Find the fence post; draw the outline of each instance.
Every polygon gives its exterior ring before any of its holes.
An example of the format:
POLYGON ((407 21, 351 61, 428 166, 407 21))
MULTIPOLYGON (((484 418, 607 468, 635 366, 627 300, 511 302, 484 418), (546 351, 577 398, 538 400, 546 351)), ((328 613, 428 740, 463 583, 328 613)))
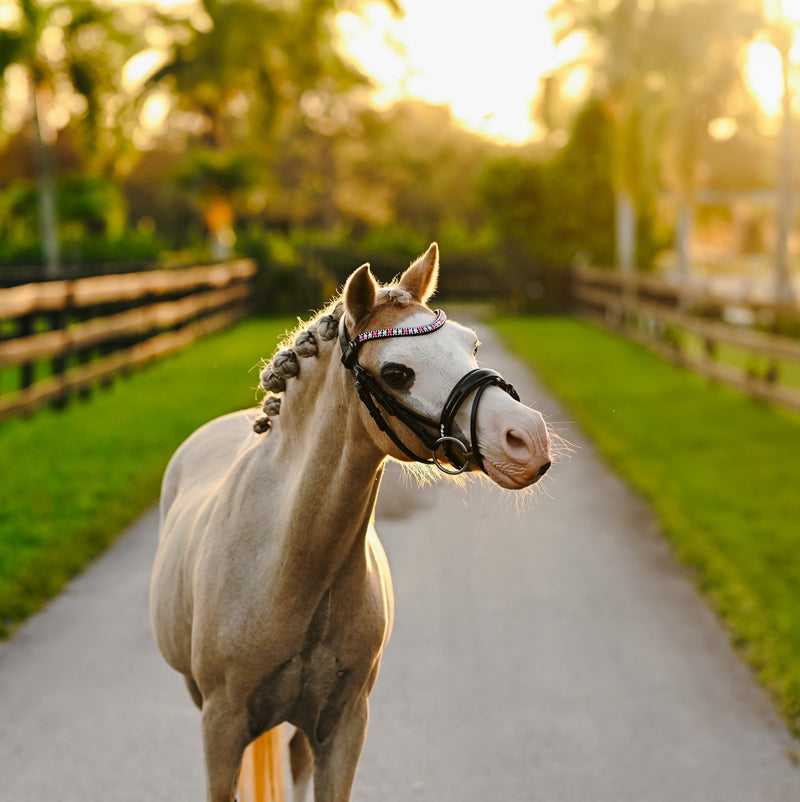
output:
MULTIPOLYGON (((27 361, 19 365, 19 389, 24 390, 31 386, 35 380, 35 366, 33 362, 27 361)), ((18 337, 26 337, 31 336, 34 332, 35 315, 31 313, 18 318, 18 337)))
MULTIPOLYGON (((51 402, 52 408, 63 409, 69 401, 70 389, 66 379, 66 375, 69 365, 69 359, 72 349, 68 346, 52 359, 52 375, 59 380, 61 386, 58 394, 51 402)), ((59 308, 54 310, 48 315, 49 327, 52 330, 66 331, 69 323, 72 306, 72 286, 70 282, 64 302, 59 308)))

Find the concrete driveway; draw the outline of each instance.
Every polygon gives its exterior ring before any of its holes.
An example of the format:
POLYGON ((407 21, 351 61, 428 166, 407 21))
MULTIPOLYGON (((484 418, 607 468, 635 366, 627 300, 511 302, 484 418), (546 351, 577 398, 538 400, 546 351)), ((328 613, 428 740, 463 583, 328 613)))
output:
MULTIPOLYGON (((428 800, 435 802, 797 802, 800 798, 800 744, 789 736, 764 693, 729 646, 728 636, 675 564, 648 511, 606 468, 542 388, 481 328, 482 359, 513 382, 526 402, 540 409, 579 450, 553 467, 536 498, 523 509, 483 482, 461 489, 443 483, 418 491, 393 472, 381 492, 379 529, 392 566, 397 602, 396 626, 373 697, 370 729, 354 792, 354 802, 428 800)), ((204 799, 199 717, 180 680, 159 658, 150 635, 146 602, 149 571, 156 542, 156 512, 152 509, 122 536, 115 547, 0 648, 0 802, 138 802, 204 799)))

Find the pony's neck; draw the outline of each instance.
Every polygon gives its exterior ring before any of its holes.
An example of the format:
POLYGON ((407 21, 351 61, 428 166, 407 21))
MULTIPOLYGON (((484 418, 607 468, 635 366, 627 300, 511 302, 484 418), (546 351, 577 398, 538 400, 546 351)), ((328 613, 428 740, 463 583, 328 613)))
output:
POLYGON ((300 370, 296 377, 288 380, 283 396, 280 415, 273 418, 274 431, 268 436, 274 440, 275 456, 284 464, 303 462, 307 469, 327 475, 347 461, 351 475, 362 469, 366 475, 372 476, 385 456, 364 433, 360 418, 359 400, 352 387, 353 380, 348 371, 341 365, 338 341, 325 343, 316 356, 299 359, 300 370))
POLYGON ((325 344, 316 356, 302 359, 298 376, 287 382, 279 415, 274 418, 262 450, 273 475, 278 471, 281 497, 274 506, 279 512, 278 530, 281 534, 284 563, 305 576, 305 588, 311 573, 319 588, 327 586, 331 577, 361 545, 371 519, 385 456, 364 432, 357 405, 361 402, 348 384, 353 380, 340 363, 338 344, 334 341, 325 344))

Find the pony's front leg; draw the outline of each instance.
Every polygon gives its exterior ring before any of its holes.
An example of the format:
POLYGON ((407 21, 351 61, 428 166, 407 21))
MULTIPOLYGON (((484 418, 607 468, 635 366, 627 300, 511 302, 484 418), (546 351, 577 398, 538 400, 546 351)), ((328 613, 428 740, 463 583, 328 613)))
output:
POLYGON ((226 700, 213 696, 205 701, 202 711, 202 726, 207 785, 207 802, 232 802, 235 794, 243 753, 247 743, 247 715, 245 709, 234 711, 228 706, 226 700))
POLYGON ((328 739, 315 747, 314 776, 314 802, 349 802, 358 763, 365 739, 368 719, 368 702, 365 694, 356 700, 345 711, 328 739))

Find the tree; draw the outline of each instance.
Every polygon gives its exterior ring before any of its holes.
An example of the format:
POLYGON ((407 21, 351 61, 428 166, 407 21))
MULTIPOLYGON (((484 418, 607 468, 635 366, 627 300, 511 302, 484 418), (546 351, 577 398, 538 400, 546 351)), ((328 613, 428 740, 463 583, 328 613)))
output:
POLYGON ((781 2, 778 15, 769 20, 766 28, 767 36, 780 55, 782 76, 781 119, 776 234, 774 271, 775 275, 775 299, 777 303, 789 304, 794 301, 794 292, 789 273, 789 239, 794 217, 793 201, 795 177, 795 146, 793 118, 791 77, 793 66, 790 55, 795 37, 794 27, 783 13, 783 7, 781 2))
MULTIPOLYGON (((196 134, 184 134, 189 143, 210 151, 233 149, 260 156, 263 176, 266 184, 275 142, 309 125, 323 128, 325 109, 335 105, 335 98, 353 87, 364 84, 367 80, 344 61, 334 46, 329 24, 340 4, 333 0, 299 0, 293 3, 267 3, 256 0, 202 0, 207 22, 205 30, 196 30, 188 41, 174 43, 167 63, 152 76, 148 83, 150 90, 167 85, 176 100, 178 110, 191 115, 196 134)), ((218 181, 216 187, 209 186, 206 196, 220 209, 228 203, 227 217, 232 217, 232 200, 229 192, 219 191, 218 181)), ((393 0, 383 0, 394 9, 399 8, 393 0)))
POLYGON ((111 40, 120 37, 111 12, 85 0, 56 0, 47 4, 31 0, 18 0, 16 21, 11 27, 0 30, 0 76, 6 76, 13 67, 23 76, 29 92, 30 121, 34 131, 40 234, 45 260, 45 275, 52 278, 60 274, 55 174, 53 151, 58 131, 76 114, 96 125, 103 110, 101 99, 103 87, 111 73, 105 68, 111 40))
POLYGON ((653 181, 653 119, 651 99, 652 87, 646 82, 651 66, 651 52, 647 35, 650 29, 654 5, 632 0, 619 0, 611 8, 602 0, 559 0, 550 11, 556 26, 556 39, 561 42, 572 33, 582 32, 589 36, 590 49, 585 58, 566 66, 563 71, 570 71, 579 65, 589 64, 593 69, 594 93, 603 100, 613 128, 611 166, 615 205, 615 237, 617 266, 624 272, 633 271, 636 252, 637 209, 641 206, 644 194, 651 189, 653 181))
POLYGON ((710 124, 718 118, 736 116, 734 104, 737 94, 741 98, 745 93, 743 76, 739 66, 742 49, 751 39, 760 21, 756 0, 694 0, 656 7, 653 24, 660 34, 653 39, 655 75, 662 85, 661 104, 664 165, 677 193, 678 209, 675 231, 675 246, 680 274, 685 278, 689 272, 689 247, 700 163, 710 124))
POLYGON ((591 98, 575 118, 567 144, 547 160, 509 156, 489 161, 480 176, 479 193, 486 213, 503 240, 523 244, 527 253, 534 261, 565 266, 584 256, 595 263, 608 264, 614 257, 614 244, 612 235, 614 208, 610 158, 612 144, 611 123, 602 103, 591 98))
POLYGON ((614 183, 617 254, 617 265, 626 272, 633 268, 637 214, 657 190, 659 164, 665 163, 679 195, 678 252, 686 270, 688 232, 697 178, 699 148, 713 119, 725 113, 733 91, 741 82, 737 59, 738 51, 752 35, 758 20, 756 0, 619 0, 611 5, 601 0, 561 0, 550 11, 558 27, 559 41, 580 30, 590 38, 586 57, 564 68, 565 73, 588 62, 594 70, 593 93, 604 102, 613 124, 612 174, 614 183), (658 158, 667 148, 665 162, 658 158))

